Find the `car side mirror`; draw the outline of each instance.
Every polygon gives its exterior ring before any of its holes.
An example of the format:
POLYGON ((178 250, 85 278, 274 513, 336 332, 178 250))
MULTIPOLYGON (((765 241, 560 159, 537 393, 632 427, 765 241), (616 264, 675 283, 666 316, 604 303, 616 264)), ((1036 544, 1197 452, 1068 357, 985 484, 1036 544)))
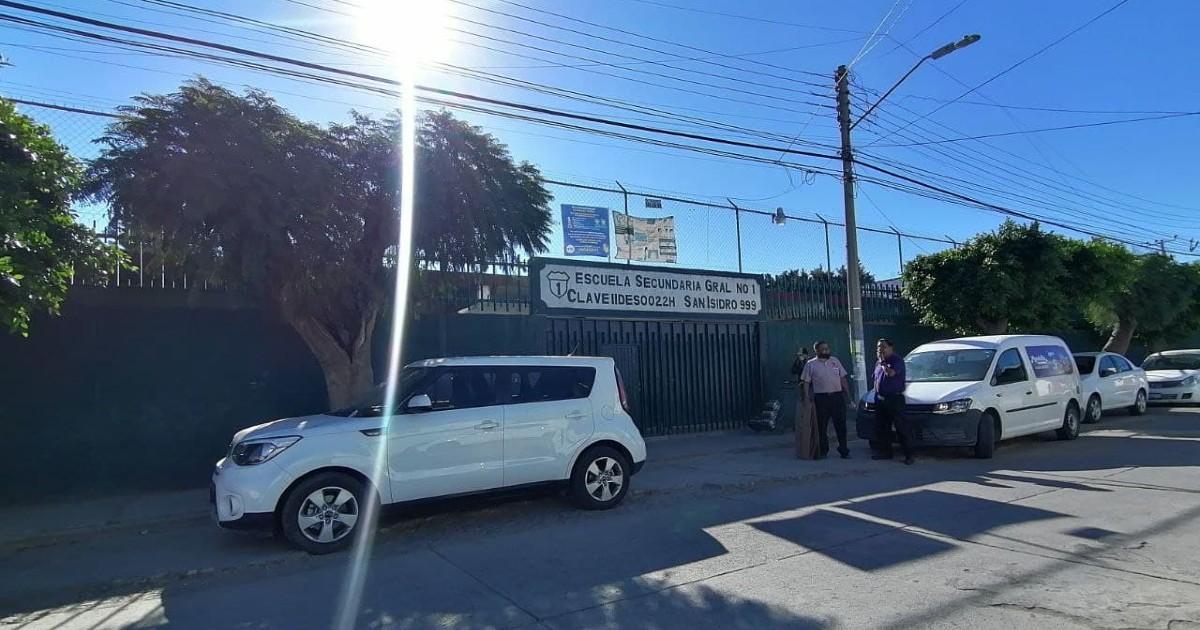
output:
POLYGON ((432 411, 433 405, 431 398, 425 394, 419 394, 410 398, 406 406, 406 410, 411 413, 420 413, 432 411))
POLYGON ((1010 367, 1002 370, 995 375, 995 385, 1003 385, 1021 381, 1022 371, 1020 367, 1010 367))
POLYGON ((1107 377, 1115 375, 1119 372, 1116 368, 1108 367, 1110 368, 1104 368, 1100 373, 1100 377, 1107 377))

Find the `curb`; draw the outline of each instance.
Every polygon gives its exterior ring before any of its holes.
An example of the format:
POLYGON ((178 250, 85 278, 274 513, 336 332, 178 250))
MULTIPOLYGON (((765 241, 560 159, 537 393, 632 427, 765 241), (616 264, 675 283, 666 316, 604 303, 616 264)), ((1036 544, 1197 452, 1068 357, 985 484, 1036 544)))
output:
MULTIPOLYGON (((168 515, 128 521, 120 521, 91 525, 81 525, 52 532, 39 533, 28 536, 0 538, 0 552, 16 552, 83 541, 99 537, 141 530, 146 534, 152 529, 198 523, 211 520, 207 508, 198 507, 195 512, 175 513, 168 515)), ((652 466, 656 463, 669 463, 723 455, 735 455, 790 448, 793 443, 780 441, 720 451, 701 452, 654 458, 648 465, 652 466)), ((657 441, 674 440, 674 435, 651 439, 657 441)), ((713 437, 713 434, 699 434, 695 437, 713 437)), ((742 433, 739 431, 724 432, 730 435, 742 433)))

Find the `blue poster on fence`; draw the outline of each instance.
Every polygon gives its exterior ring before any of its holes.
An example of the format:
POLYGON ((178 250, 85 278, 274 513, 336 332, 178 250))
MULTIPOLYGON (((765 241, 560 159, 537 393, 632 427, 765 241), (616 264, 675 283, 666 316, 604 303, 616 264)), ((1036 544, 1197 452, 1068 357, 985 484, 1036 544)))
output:
POLYGON ((610 237, 609 212, 608 208, 562 204, 561 208, 564 242, 564 253, 568 256, 610 257, 610 237))

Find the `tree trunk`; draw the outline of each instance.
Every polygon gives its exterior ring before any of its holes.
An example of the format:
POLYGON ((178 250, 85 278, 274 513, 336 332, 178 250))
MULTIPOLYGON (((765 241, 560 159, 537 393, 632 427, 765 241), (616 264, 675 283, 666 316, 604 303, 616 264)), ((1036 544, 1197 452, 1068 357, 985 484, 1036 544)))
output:
POLYGON ((377 384, 374 379, 371 353, 373 333, 379 310, 373 307, 364 317, 355 339, 347 346, 339 342, 322 323, 311 317, 303 316, 289 317, 289 322, 304 340, 317 359, 322 369, 326 385, 330 410, 340 409, 352 404, 377 384))
POLYGON ((1136 320, 1131 318, 1120 318, 1115 326, 1109 339, 1102 349, 1106 352, 1111 352, 1123 355, 1127 353, 1132 339, 1136 331, 1138 325, 1136 320))
POLYGON ((990 320, 979 318, 977 322, 984 335, 1002 335, 1006 333, 1008 324, 1007 320, 990 320))

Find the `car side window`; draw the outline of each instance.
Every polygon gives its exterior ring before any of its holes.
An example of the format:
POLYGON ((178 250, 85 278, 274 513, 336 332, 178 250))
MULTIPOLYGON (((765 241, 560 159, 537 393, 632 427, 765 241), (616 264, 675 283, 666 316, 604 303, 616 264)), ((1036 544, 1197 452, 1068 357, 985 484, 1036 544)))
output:
POLYGON ((507 391, 504 397, 509 404, 516 404, 581 399, 589 397, 595 382, 596 369, 588 367, 557 367, 545 367, 513 368, 506 371, 507 377, 505 383, 507 391))
POLYGON ((1112 357, 1116 364, 1120 372, 1128 372, 1134 369, 1133 365, 1127 360, 1123 357, 1117 356, 1112 357))
POLYGON ((1099 366, 1099 372, 1101 376, 1110 376, 1114 373, 1118 373, 1121 371, 1118 363, 1112 355, 1106 355, 1101 360, 1099 366))
POLYGON ((457 409, 465 409, 488 406, 497 404, 496 387, 497 374, 494 370, 479 368, 461 368, 453 367, 445 370, 432 382, 424 393, 428 395, 433 404, 433 411, 457 409))
POLYGON ((1004 385, 1028 381, 1028 374, 1020 353, 1015 347, 1003 352, 997 360, 992 381, 992 385, 1004 385))

